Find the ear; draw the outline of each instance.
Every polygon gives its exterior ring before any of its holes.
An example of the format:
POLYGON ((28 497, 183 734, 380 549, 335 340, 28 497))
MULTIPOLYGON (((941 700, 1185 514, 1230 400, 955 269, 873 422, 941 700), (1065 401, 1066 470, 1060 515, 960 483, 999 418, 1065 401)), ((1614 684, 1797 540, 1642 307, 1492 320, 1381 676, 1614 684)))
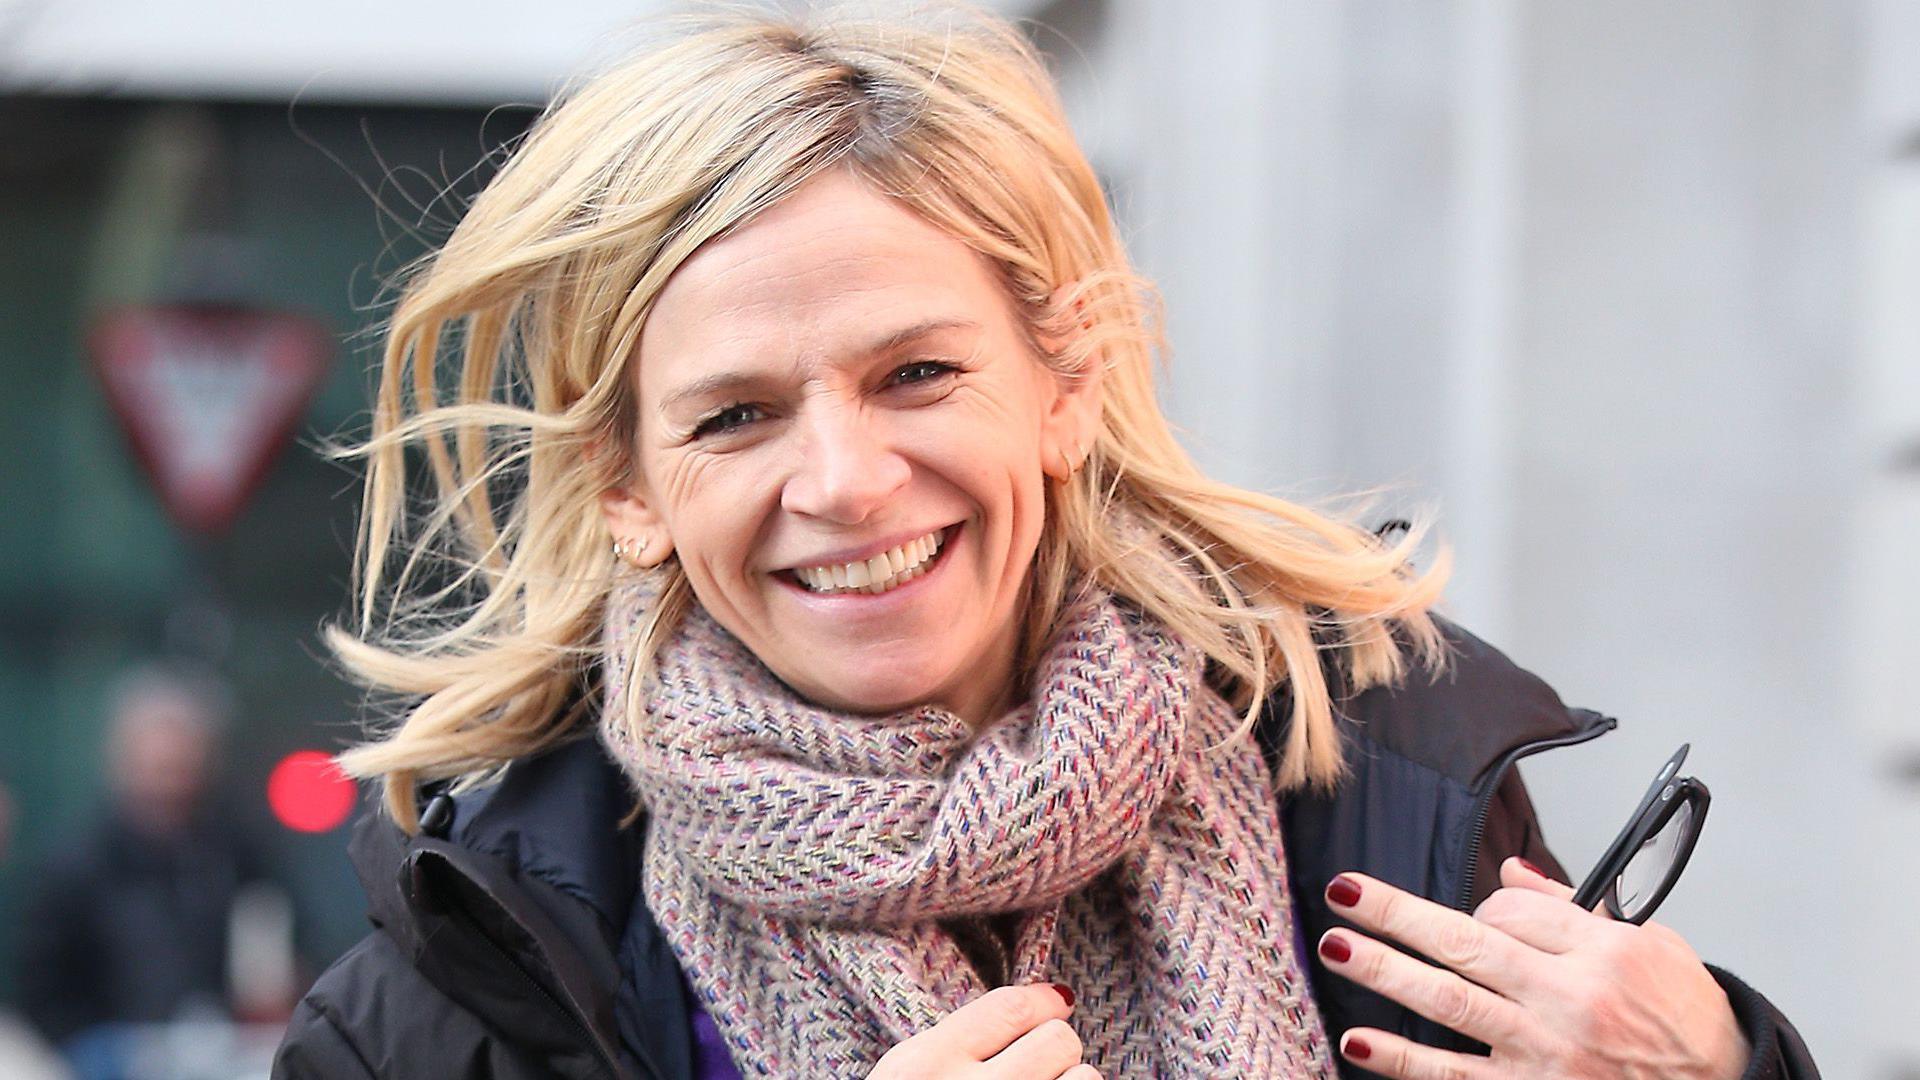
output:
POLYGON ((646 495, 638 487, 628 488, 609 488, 600 495, 600 504, 606 527, 614 543, 626 545, 626 560, 635 567, 650 568, 664 562, 673 550, 672 541, 663 521, 646 495))
MULTIPOLYGON (((1041 447, 1043 473, 1062 482, 1071 478, 1085 461, 1098 434, 1102 411, 1104 366, 1096 354, 1078 373, 1063 374, 1047 370, 1053 384, 1054 394, 1042 418, 1041 447)), ((1082 316, 1084 303, 1075 302, 1076 318, 1067 340, 1052 339, 1045 342, 1046 347, 1056 352, 1072 344, 1074 339, 1092 330, 1091 318, 1082 316)), ((1069 283, 1056 290, 1053 297, 1055 302, 1078 283, 1069 283)))

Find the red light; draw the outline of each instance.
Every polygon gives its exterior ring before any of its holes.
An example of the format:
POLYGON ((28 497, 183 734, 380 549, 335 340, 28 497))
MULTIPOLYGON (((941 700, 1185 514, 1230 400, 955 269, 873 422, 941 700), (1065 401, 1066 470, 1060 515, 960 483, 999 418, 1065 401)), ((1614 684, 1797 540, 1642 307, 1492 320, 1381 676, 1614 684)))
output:
POLYGON ((280 823, 292 830, 310 833, 327 832, 341 825, 351 813, 355 797, 355 786, 338 768, 327 753, 302 749, 289 754, 274 767, 267 780, 267 797, 271 810, 280 823))

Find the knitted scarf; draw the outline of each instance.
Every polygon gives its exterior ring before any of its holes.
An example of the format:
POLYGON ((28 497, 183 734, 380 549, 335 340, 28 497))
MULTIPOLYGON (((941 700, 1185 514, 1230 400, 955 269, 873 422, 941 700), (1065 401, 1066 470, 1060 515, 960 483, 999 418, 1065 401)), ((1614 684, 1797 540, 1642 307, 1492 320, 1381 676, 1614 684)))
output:
POLYGON ((1081 600, 1037 671, 1032 699, 979 730, 935 706, 883 717, 836 713, 800 700, 697 606, 656 657, 636 723, 624 722, 625 671, 643 590, 628 588, 610 606, 604 742, 633 782, 650 817, 643 867, 645 900, 744 1074, 780 1077, 864 1077, 885 1051, 998 983, 1063 982, 1079 996, 1071 1023, 1085 1044, 1085 1059, 1110 1077, 1332 1077, 1335 1069, 1297 952, 1277 815, 1264 758, 1252 739, 1224 746, 1238 723, 1233 710, 1204 684, 1200 657, 1150 621, 1101 595, 1081 600))

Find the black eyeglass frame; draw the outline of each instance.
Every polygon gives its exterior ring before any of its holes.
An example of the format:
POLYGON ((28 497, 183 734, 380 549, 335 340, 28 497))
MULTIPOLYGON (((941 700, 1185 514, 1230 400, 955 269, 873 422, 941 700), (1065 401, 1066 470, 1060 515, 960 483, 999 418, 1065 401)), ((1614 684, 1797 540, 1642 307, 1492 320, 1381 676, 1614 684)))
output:
POLYGON ((1609 915, 1618 920, 1642 925, 1661 904, 1677 882, 1689 860, 1701 832, 1710 803, 1710 793, 1705 784, 1696 779, 1677 775, 1691 747, 1683 743, 1658 773, 1629 820, 1576 891, 1573 902, 1586 911, 1604 900, 1609 915), (1630 915, 1623 911, 1618 898, 1618 881, 1642 846, 1667 826, 1682 807, 1691 806, 1694 812, 1684 834, 1679 837, 1675 853, 1662 881, 1647 902, 1630 915))

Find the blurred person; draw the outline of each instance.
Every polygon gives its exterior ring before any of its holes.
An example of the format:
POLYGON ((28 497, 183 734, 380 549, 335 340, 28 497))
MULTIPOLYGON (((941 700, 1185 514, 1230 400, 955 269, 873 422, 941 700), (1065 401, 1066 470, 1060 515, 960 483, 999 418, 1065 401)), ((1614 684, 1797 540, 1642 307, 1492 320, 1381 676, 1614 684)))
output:
POLYGON ((59 846, 31 886, 20 934, 19 983, 26 1017, 87 1076, 114 1075, 122 1025, 228 1018, 229 933, 234 900, 244 885, 268 878, 258 846, 214 798, 229 693, 213 679, 153 665, 124 674, 109 695, 104 751, 108 798, 96 821, 81 835, 59 846))
POLYGON ((353 845, 377 930, 321 977, 300 1006, 275 1065, 279 1077, 1027 1078, 1341 1076, 1804 1078, 1817 1075, 1782 1016, 1735 977, 1706 967, 1678 934, 1578 909, 1544 843, 1513 760, 1608 727, 1434 612, 1446 567, 1414 568, 1419 532, 1396 538, 1202 476, 1174 439, 1155 396, 1150 306, 1032 46, 990 15, 924 21, 729 16, 621 65, 551 108, 408 287, 392 317, 370 447, 357 628, 330 639, 352 672, 412 707, 342 764, 384 784, 386 816, 363 819, 353 845), (414 501, 414 451, 432 463, 437 500, 414 501))

